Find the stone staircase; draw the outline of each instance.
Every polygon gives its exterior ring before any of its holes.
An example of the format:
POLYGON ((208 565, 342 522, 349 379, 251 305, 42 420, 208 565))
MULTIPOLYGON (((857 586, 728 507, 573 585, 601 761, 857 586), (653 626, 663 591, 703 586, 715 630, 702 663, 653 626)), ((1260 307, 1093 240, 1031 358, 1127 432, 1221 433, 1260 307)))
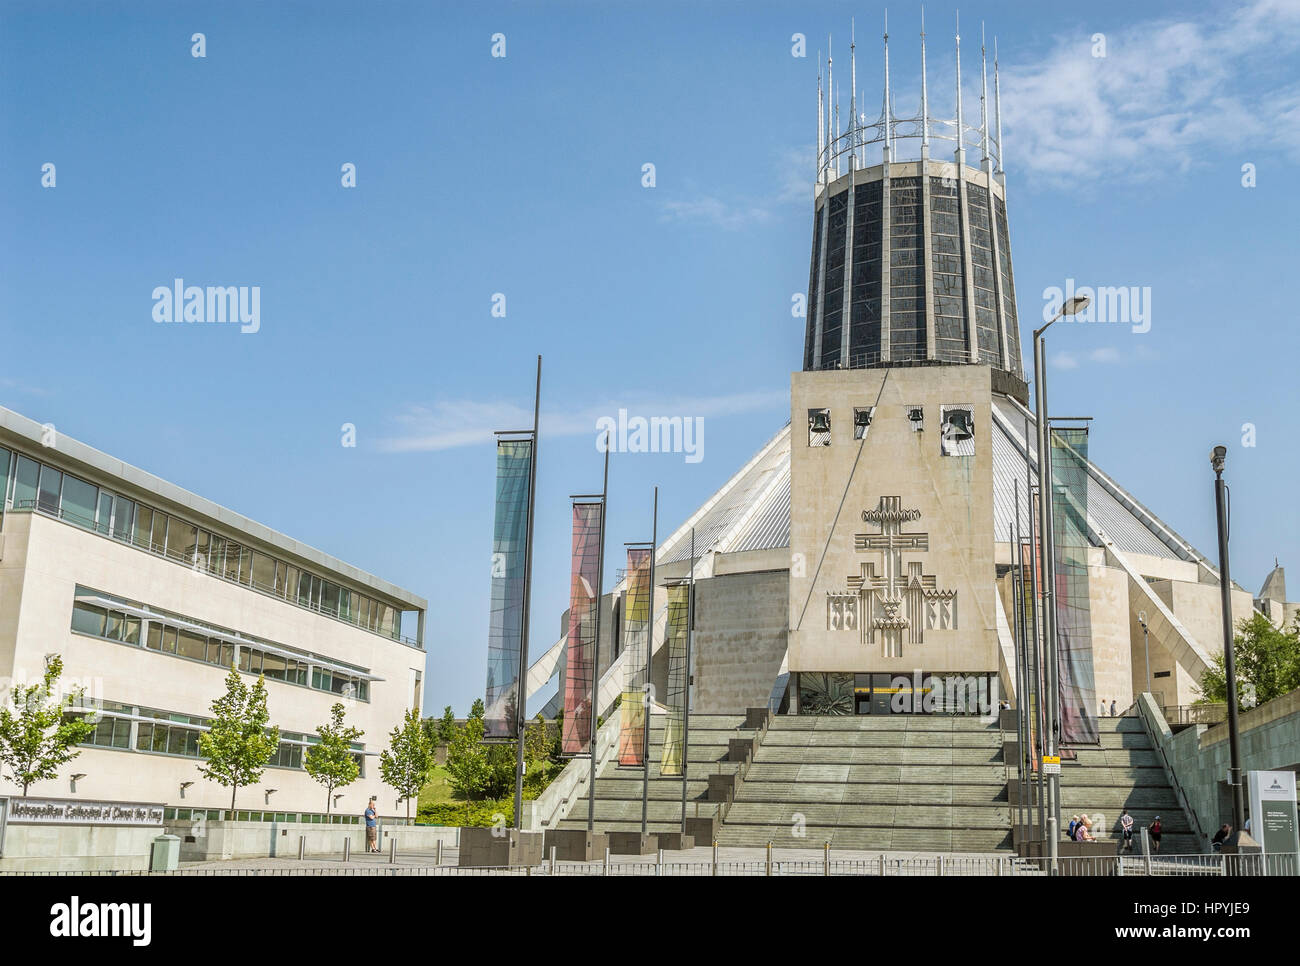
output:
POLYGON ((718 837, 721 845, 820 848, 828 840, 834 849, 981 852, 1009 849, 1011 821, 998 723, 956 716, 894 715, 890 716, 773 716, 768 730, 726 816, 718 837))
MULTIPOLYGON (((706 801, 709 773, 735 772, 740 765, 725 761, 730 739, 754 735, 754 731, 744 729, 745 715, 720 715, 692 714, 690 719, 687 815, 704 817, 716 814, 720 803, 706 801)), ((639 832, 641 827, 643 775, 642 767, 624 767, 610 761, 596 777, 595 825, 597 830, 639 832)), ((681 830, 681 778, 661 776, 661 768, 665 715, 651 715, 648 832, 676 832, 681 830)), ((586 829, 589 802, 585 794, 576 800, 556 827, 562 829, 586 829)))
POLYGON ((1076 760, 1063 760, 1061 775, 1061 809, 1063 826, 1075 813, 1104 814, 1107 836, 1116 839, 1119 817, 1127 806, 1135 822, 1135 831, 1148 825, 1158 814, 1163 822, 1162 853, 1191 853, 1208 851, 1208 843, 1200 842, 1180 805, 1139 717, 1107 717, 1099 719, 1100 746, 1075 746, 1076 760))

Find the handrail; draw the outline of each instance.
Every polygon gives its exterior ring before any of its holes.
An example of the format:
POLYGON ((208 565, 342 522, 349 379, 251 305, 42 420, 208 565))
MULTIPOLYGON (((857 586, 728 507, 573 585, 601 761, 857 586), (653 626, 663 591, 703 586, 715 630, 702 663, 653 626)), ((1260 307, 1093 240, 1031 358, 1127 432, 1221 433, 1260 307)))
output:
MULTIPOLYGON (((1191 804, 1165 751, 1162 735, 1156 735, 1154 722, 1150 720, 1147 711, 1140 706, 1138 716, 1151 743, 1159 752, 1163 770, 1169 780, 1181 809, 1190 820, 1199 842, 1206 839, 1206 835, 1201 827, 1197 813, 1191 804)), ((1155 703, 1153 698, 1148 691, 1145 696, 1151 697, 1151 704, 1163 719, 1163 714, 1155 703)), ((1168 722, 1164 721, 1167 730, 1168 722)), ((1140 701, 1135 703, 1141 705, 1140 701)))

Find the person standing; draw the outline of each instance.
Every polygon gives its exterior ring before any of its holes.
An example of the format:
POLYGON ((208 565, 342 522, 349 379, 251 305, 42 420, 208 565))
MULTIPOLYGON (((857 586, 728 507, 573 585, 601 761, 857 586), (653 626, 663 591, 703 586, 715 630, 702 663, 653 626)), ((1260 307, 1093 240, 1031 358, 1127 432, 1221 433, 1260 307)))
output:
POLYGON ((366 839, 367 851, 371 853, 378 853, 380 850, 378 846, 378 826, 376 804, 376 798, 371 796, 364 814, 366 830, 366 839))
POLYGON ((1123 840, 1123 847, 1125 851, 1132 852, 1132 845, 1134 821, 1127 808, 1125 808, 1120 819, 1120 823, 1123 840))
POLYGON ((1117 717, 1117 703, 1115 699, 1112 699, 1110 706, 1110 717, 1117 717))

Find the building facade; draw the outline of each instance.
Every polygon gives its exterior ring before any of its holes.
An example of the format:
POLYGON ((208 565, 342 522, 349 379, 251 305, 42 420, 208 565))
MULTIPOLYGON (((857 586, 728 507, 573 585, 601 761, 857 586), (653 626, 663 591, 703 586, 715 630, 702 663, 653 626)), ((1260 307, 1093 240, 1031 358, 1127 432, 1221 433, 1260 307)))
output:
MULTIPOLYGON (((228 809, 231 792, 198 773, 199 736, 233 665, 250 685, 260 675, 266 683, 271 724, 280 728, 280 746, 258 784, 238 792, 237 811, 316 814, 327 811, 326 791, 306 774, 301 761, 335 702, 344 703, 347 722, 365 731, 355 748, 363 777, 330 801, 329 810, 358 813, 375 793, 384 811, 397 812, 396 793, 382 786, 376 756, 409 707, 419 708, 427 665, 423 642, 426 602, 417 596, 10 411, 0 410, 0 679, 19 684, 39 681, 47 654, 63 656, 65 685, 81 687, 97 721, 95 733, 58 779, 32 787, 33 795, 158 802, 174 808, 228 809)), ((12 786, 0 783, 0 795, 14 792, 12 786)))

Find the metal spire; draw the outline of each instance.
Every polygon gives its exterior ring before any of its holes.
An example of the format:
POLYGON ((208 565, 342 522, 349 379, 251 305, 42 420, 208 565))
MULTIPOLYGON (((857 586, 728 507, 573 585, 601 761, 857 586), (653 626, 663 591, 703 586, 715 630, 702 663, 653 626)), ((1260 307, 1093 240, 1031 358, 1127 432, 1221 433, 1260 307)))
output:
MULTIPOLYGON (((827 111, 827 136, 828 152, 827 165, 829 177, 832 160, 836 154, 838 146, 835 142, 833 129, 835 122, 833 71, 832 36, 828 34, 827 111)), ((838 162, 837 157, 833 162, 838 170, 838 162)))
POLYGON ((891 160, 893 144, 890 93, 890 79, 888 41, 887 8, 884 15, 884 132, 884 143, 883 150, 886 164, 891 160))
POLYGON ((995 36, 995 48, 994 95, 995 101, 994 105, 996 124, 997 171, 1000 175, 1004 172, 1003 163, 1003 148, 1000 105, 1000 90, 998 68, 997 38, 995 36))
MULTIPOLYGON (((921 110, 922 118, 922 150, 928 153, 929 142, 928 121, 928 97, 926 75, 926 55, 925 40, 924 7, 921 6, 921 50, 922 72, 921 110)), ((996 56, 995 58, 995 79, 996 77, 996 56)))
POLYGON ((956 125, 957 142, 956 157, 959 164, 963 161, 964 154, 964 133, 962 107, 962 97, 960 51, 959 12, 957 18, 956 47, 956 125))
POLYGON ((982 92, 981 98, 982 162, 988 162, 990 157, 987 99, 987 64, 984 27, 982 22, 981 29, 982 92))
MULTIPOLYGON (((834 119, 835 140, 837 144, 840 138, 840 122, 839 113, 840 91, 837 87, 835 94, 834 119)), ((837 155, 835 161, 835 176, 837 180, 840 174, 839 163, 839 156, 837 155)))
POLYGON ((823 181, 825 177, 826 165, 826 158, 824 153, 826 149, 825 140, 824 112, 823 103, 822 77, 820 69, 820 50, 818 54, 817 100, 818 120, 817 143, 817 181, 823 181))
POLYGON ((855 33, 855 22, 851 17, 851 95, 850 116, 848 130, 850 145, 850 172, 858 167, 858 159, 856 154, 857 142, 856 74, 855 33))

